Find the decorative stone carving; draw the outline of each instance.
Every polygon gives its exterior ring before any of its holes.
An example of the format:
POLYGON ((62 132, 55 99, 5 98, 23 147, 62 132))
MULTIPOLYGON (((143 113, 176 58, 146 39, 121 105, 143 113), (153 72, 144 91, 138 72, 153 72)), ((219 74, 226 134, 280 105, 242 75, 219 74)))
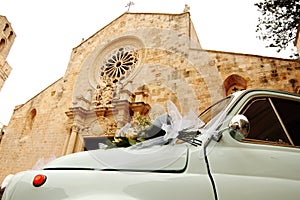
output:
POLYGON ((126 77, 131 70, 134 69, 136 64, 138 60, 138 53, 133 49, 129 47, 123 47, 115 50, 105 59, 102 68, 101 66, 101 71, 100 75, 101 77, 106 76, 114 83, 118 82, 120 79, 126 77))
POLYGON ((91 104, 92 98, 92 90, 90 89, 88 89, 85 94, 86 95, 80 95, 76 96, 75 101, 73 101, 73 105, 75 105, 79 107, 81 107, 85 109, 89 109, 91 104))
POLYGON ((131 79, 138 73, 140 68, 138 67, 145 55, 143 42, 137 37, 130 35, 125 36, 116 38, 106 42, 98 46, 96 50, 85 60, 81 76, 89 81, 84 83, 84 82, 79 85, 78 90, 82 89, 84 84, 88 83, 87 87, 91 86, 94 90, 96 87, 101 81, 101 77, 105 76, 111 79, 112 82, 120 81, 122 79, 127 81, 131 79))
POLYGON ((111 103, 113 95, 114 88, 115 88, 114 84, 109 80, 111 79, 104 79, 101 84, 98 84, 95 92, 94 99, 93 103, 95 107, 101 106, 104 107, 111 107, 111 103))
POLYGON ((186 3, 183 11, 184 12, 189 12, 190 10, 190 6, 187 4, 186 3))
POLYGON ((104 59, 103 64, 100 71, 99 82, 96 89, 93 101, 94 107, 112 107, 111 103, 113 99, 116 100, 120 99, 120 94, 123 87, 122 80, 127 77, 130 73, 135 67, 138 61, 138 54, 133 48, 128 46, 129 47, 123 47, 115 49, 104 59))

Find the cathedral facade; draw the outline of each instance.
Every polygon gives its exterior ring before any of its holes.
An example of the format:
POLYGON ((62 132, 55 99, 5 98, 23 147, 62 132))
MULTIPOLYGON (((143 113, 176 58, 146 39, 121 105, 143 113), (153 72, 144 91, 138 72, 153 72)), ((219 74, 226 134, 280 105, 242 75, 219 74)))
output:
POLYGON ((188 12, 177 14, 143 13, 132 13, 126 12, 73 49, 65 75, 23 104, 16 107, 0 144, 0 182, 8 174, 33 168, 41 158, 48 159, 92 148, 105 138, 114 138, 115 134, 127 123, 141 116, 146 116, 151 120, 166 112, 166 101, 171 100, 183 115, 191 110, 198 114, 211 104, 233 92, 250 88, 267 88, 300 93, 300 60, 292 60, 217 51, 206 50, 202 49, 188 12))

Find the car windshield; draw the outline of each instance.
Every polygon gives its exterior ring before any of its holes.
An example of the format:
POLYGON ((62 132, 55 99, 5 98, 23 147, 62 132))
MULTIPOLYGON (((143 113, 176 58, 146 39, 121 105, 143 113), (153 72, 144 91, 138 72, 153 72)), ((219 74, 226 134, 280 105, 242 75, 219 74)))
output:
POLYGON ((199 115, 199 117, 206 125, 209 122, 216 116, 228 105, 231 100, 232 96, 229 96, 221 100, 214 104, 204 111, 199 115))

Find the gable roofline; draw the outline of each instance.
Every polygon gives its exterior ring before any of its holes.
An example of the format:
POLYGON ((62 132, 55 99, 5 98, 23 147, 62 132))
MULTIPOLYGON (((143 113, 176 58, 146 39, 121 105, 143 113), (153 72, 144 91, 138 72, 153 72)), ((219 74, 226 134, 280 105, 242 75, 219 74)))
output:
POLYGON ((64 78, 62 77, 56 80, 56 81, 49 85, 45 88, 43 89, 35 95, 26 101, 25 103, 21 104, 15 106, 14 111, 19 109, 21 108, 30 102, 38 96, 44 92, 48 89, 52 87, 52 86, 56 84, 64 78))
POLYGON ((73 48, 73 50, 79 47, 84 43, 95 36, 96 35, 105 29, 116 21, 123 17, 123 16, 128 15, 157 15, 162 15, 167 16, 165 15, 173 16, 177 16, 188 15, 190 23, 191 21, 190 14, 189 12, 177 13, 154 13, 138 12, 130 12, 126 11, 118 17, 116 18, 106 25, 99 30, 97 31, 89 37, 80 43, 80 44, 73 48))

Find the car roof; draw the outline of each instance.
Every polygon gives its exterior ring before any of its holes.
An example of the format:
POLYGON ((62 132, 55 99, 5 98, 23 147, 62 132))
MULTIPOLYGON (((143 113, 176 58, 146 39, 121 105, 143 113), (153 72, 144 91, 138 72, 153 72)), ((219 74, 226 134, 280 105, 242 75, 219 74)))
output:
POLYGON ((298 94, 285 91, 271 89, 267 89, 261 88, 263 89, 257 88, 253 88, 255 89, 249 89, 236 92, 232 94, 235 97, 239 97, 247 95, 245 94, 261 95, 259 94, 268 95, 273 95, 277 96, 277 95, 285 97, 292 97, 300 99, 300 95, 298 94))

